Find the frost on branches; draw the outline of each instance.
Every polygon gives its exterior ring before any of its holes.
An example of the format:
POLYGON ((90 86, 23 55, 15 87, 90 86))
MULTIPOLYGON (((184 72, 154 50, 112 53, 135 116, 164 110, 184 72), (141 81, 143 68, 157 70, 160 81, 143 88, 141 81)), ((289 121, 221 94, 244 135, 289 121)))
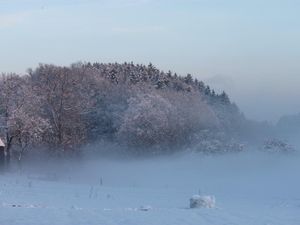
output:
MULTIPOLYGON (((218 94, 203 82, 195 79, 191 75, 181 76, 175 73, 161 71, 150 64, 148 66, 130 63, 107 63, 75 63, 68 67, 41 64, 35 69, 30 69, 27 74, 21 76, 16 74, 3 74, 0 80, 0 120, 1 124, 0 135, 6 145, 6 152, 23 152, 27 149, 42 146, 50 150, 63 153, 76 151, 89 143, 108 141, 113 143, 117 143, 123 147, 138 148, 143 152, 147 147, 163 151, 167 148, 174 150, 186 147, 196 143, 203 149, 208 149, 212 151, 219 151, 223 142, 221 139, 198 135, 207 130, 213 134, 225 132, 229 140, 233 134, 237 132, 243 122, 244 118, 236 106, 232 103, 225 92, 218 94)), ((19 154, 20 159, 23 154, 19 154)))

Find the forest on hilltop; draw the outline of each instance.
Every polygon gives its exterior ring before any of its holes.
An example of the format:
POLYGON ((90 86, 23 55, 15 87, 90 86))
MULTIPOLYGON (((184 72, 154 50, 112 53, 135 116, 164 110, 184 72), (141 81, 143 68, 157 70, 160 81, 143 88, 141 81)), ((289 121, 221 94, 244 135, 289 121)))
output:
POLYGON ((190 145, 202 143, 199 148, 206 149, 208 140, 230 140, 238 136, 246 120, 235 104, 231 102, 227 94, 223 92, 219 94, 201 81, 194 79, 192 75, 180 76, 175 73, 161 71, 151 64, 147 66, 130 63, 105 63, 76 63, 66 67, 44 64, 40 64, 36 69, 29 69, 27 75, 9 74, 2 74, 0 81, 0 101, 1 137, 6 144, 7 153, 17 152, 20 160, 25 150, 31 148, 45 148, 52 152, 73 152, 90 143, 96 143, 100 141, 107 141, 126 147, 134 152, 141 152, 153 149, 164 151, 175 149, 190 145))

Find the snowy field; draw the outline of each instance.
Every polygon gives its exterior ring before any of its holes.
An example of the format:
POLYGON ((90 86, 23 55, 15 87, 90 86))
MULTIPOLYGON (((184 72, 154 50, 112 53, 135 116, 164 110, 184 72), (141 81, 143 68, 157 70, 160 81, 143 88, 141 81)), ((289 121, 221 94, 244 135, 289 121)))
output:
POLYGON ((237 154, 218 156, 204 156, 191 154, 144 160, 95 160, 87 159, 80 162, 61 162, 56 165, 50 162, 43 162, 32 167, 26 166, 20 171, 2 173, 0 181, 0 225, 87 225, 91 224, 104 225, 237 225, 300 225, 300 158, 297 154, 285 156, 281 155, 257 153, 242 153, 237 154), (213 195, 216 199, 216 207, 211 209, 189 209, 189 200, 192 195, 198 194, 213 195))

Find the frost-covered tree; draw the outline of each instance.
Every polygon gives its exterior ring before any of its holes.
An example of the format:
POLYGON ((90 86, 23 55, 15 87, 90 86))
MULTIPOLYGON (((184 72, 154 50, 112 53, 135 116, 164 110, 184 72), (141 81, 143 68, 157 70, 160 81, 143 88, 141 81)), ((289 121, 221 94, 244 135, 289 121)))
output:
POLYGON ((128 108, 125 112, 121 126, 118 132, 118 137, 132 146, 139 147, 145 147, 154 146, 158 147, 175 146, 181 143, 188 143, 192 139, 195 132, 206 129, 215 129, 218 125, 217 119, 213 112, 209 110, 209 108, 203 100, 197 96, 192 96, 181 93, 171 93, 167 91, 161 91, 163 92, 139 93, 135 96, 130 98, 128 102, 129 104, 128 108))
POLYGON ((139 94, 135 97, 131 97, 128 101, 128 108, 125 113, 123 119, 122 123, 118 132, 118 137, 123 141, 127 143, 132 146, 144 147, 155 146, 166 143, 169 143, 172 139, 171 135, 172 131, 170 130, 172 121, 172 114, 175 110, 173 106, 167 100, 156 94, 149 93, 145 94, 139 94))
POLYGON ((42 118, 48 118, 52 129, 48 138, 48 143, 64 150, 69 149, 84 142, 86 131, 84 124, 81 119, 81 114, 85 109, 86 99, 82 98, 80 90, 82 78, 78 72, 66 67, 58 67, 51 65, 41 65, 35 70, 30 72, 30 80, 33 86, 34 94, 42 97, 42 118))
POLYGON ((45 132, 49 129, 49 125, 48 120, 40 117, 39 110, 39 96, 34 95, 31 88, 28 77, 20 77, 14 74, 9 74, 7 75, 3 74, 0 83, 1 88, 0 97, 0 105, 2 121, 2 132, 6 138, 6 150, 8 158, 10 157, 11 147, 14 145, 20 149, 18 157, 20 161, 24 151, 30 146, 41 141, 45 132))

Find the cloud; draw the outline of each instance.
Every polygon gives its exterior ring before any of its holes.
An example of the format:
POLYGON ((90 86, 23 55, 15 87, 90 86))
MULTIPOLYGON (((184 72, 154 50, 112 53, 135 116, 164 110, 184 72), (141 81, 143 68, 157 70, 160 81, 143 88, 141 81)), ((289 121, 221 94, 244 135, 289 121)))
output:
POLYGON ((23 22, 29 15, 29 13, 27 13, 21 12, 23 13, 6 14, 0 14, 0 28, 8 28, 13 27, 23 22))
POLYGON ((112 28, 112 32, 116 33, 125 34, 127 33, 128 34, 147 33, 154 33, 161 32, 165 30, 165 28, 161 26, 148 26, 144 27, 116 27, 112 28))

